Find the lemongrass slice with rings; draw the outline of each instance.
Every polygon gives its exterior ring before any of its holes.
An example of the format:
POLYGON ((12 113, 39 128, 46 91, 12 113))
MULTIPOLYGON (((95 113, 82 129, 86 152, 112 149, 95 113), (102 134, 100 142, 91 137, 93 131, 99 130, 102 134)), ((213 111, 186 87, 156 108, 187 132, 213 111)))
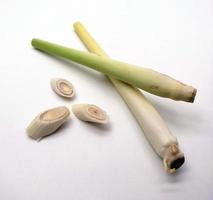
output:
POLYGON ((107 124, 109 120, 108 116, 107 116, 106 112, 99 107, 95 105, 89 104, 76 104, 72 106, 72 110, 75 116, 80 120, 90 122, 98 123, 103 124, 107 124))
POLYGON ((71 98, 75 95, 75 91, 73 86, 68 80, 60 78, 54 78, 50 80, 51 87, 56 94, 63 97, 67 98, 71 98))
POLYGON ((28 135, 29 136, 34 139, 36 139, 36 140, 51 134, 55 132, 68 118, 70 114, 70 112, 67 107, 62 106, 64 107, 57 107, 44 111, 37 115, 29 125, 26 130, 28 135))

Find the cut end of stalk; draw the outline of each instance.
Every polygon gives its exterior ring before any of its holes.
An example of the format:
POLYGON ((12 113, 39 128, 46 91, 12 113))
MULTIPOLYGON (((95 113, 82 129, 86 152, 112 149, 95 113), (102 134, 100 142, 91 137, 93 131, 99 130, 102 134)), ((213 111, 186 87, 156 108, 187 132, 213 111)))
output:
POLYGON ((34 38, 31 40, 31 44, 34 48, 35 42, 35 41, 38 39, 34 38))
POLYGON ((34 37, 31 41, 31 43, 32 47, 40 51, 43 51, 37 47, 37 44, 42 40, 35 38, 34 37))
POLYGON ((195 87, 192 93, 192 95, 189 102, 193 103, 194 102, 197 91, 197 89, 195 87))
POLYGON ((174 98, 176 100, 180 100, 185 101, 191 103, 193 103, 194 102, 197 91, 197 89, 191 86, 182 84, 182 87, 180 87, 181 92, 178 93, 181 95, 179 95, 174 98))
POLYGON ((80 21, 76 21, 73 25, 74 29, 75 28, 78 26, 83 26, 80 21))
POLYGON ((182 166, 185 161, 185 159, 184 155, 180 150, 176 144, 173 144, 169 146, 163 160, 164 166, 167 172, 169 173, 173 173, 182 166))
POLYGON ((182 157, 177 159, 173 161, 170 165, 170 169, 175 169, 176 170, 182 166, 185 161, 185 157, 184 156, 182 157))
POLYGON ((41 51, 43 51, 46 52, 40 48, 38 48, 38 47, 41 42, 45 42, 42 40, 37 38, 33 38, 31 41, 31 45, 35 48, 41 51))

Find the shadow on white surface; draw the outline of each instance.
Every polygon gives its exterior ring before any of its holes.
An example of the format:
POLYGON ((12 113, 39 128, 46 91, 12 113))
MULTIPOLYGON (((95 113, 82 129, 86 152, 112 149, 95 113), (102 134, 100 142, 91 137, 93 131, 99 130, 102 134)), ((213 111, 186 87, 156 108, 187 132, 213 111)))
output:
POLYGON ((92 134, 94 134, 98 136, 103 136, 107 134, 107 135, 111 133, 110 132, 112 129, 112 124, 110 122, 107 124, 99 124, 90 122, 82 121, 79 120, 79 124, 83 127, 85 127, 88 131, 89 132, 92 134))
POLYGON ((197 111, 197 107, 196 103, 192 104, 183 102, 171 102, 173 101, 171 100, 165 99, 165 102, 161 102, 161 100, 155 99, 149 96, 148 98, 149 100, 159 112, 165 120, 165 122, 174 127, 176 127, 181 131, 187 132, 187 130, 190 132, 194 132, 194 134, 198 134, 199 132, 197 128, 199 125, 205 121, 205 119, 200 114, 198 109, 197 111), (166 101, 171 101, 167 104, 166 105, 166 101))

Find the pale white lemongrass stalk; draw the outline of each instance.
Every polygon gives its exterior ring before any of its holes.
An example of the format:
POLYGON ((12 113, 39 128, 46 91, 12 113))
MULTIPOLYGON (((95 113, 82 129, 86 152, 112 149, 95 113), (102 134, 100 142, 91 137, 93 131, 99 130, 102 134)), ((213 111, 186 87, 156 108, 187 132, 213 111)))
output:
MULTIPOLYGON (((163 158, 164 168, 169 172, 173 172, 181 166, 184 162, 184 155, 179 149, 177 140, 175 136, 171 134, 171 133, 163 120, 160 115, 153 106, 144 96, 140 90, 133 87, 125 83, 108 76, 111 81, 117 90, 128 106, 130 110, 135 117, 143 131, 148 140, 154 149, 161 158, 163 158)), ((96 53, 98 55, 104 57, 108 57, 104 51, 84 27, 80 22, 75 22, 74 27, 75 31, 90 52, 96 53)), ((114 67, 109 65, 108 67, 110 68, 114 67)))
POLYGON ((189 102, 193 102, 196 94, 196 89, 191 86, 182 83, 168 76, 150 69, 137 66, 118 61, 105 57, 95 55, 90 53, 77 50, 72 48, 68 48, 63 46, 38 39, 33 39, 32 44, 35 48, 53 55, 62 57, 84 65, 91 68, 104 73, 108 75, 112 76, 117 79, 123 81, 132 85, 140 88, 146 91, 159 96, 164 97, 170 98, 176 100, 181 100, 189 102), (111 66, 110 68, 107 66, 111 66))

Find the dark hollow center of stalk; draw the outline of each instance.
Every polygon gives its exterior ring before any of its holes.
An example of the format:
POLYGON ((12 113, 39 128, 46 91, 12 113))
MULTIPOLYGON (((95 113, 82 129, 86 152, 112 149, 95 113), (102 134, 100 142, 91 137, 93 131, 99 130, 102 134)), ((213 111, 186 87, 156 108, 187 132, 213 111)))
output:
POLYGON ((173 161, 170 166, 171 169, 175 169, 173 168, 177 169, 181 167, 185 161, 185 157, 180 157, 182 158, 178 158, 178 159, 173 161))

